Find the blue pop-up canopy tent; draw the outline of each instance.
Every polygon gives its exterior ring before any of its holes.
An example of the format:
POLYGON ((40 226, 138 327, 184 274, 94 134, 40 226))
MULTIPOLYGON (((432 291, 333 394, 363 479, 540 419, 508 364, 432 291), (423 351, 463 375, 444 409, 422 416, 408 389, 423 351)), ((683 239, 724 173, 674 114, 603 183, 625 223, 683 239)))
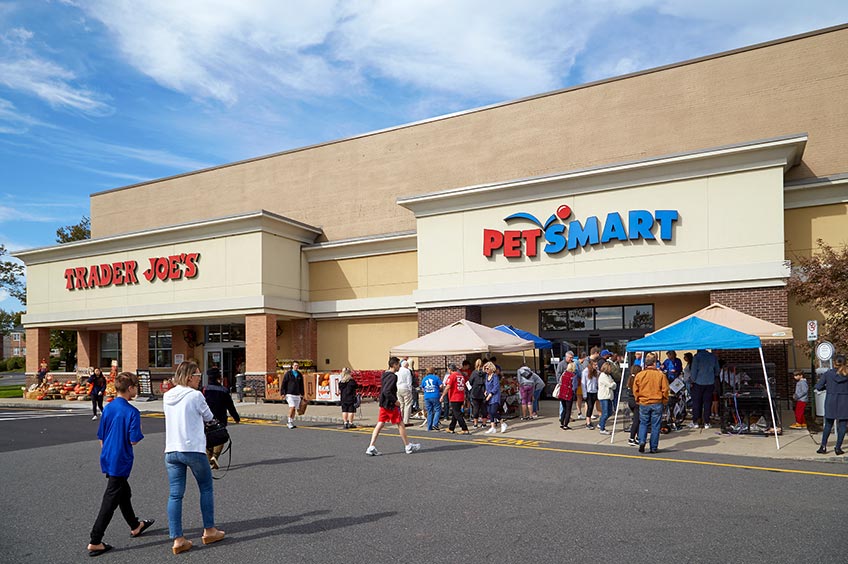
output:
MULTIPOLYGON (((777 430, 777 425, 760 338, 734 329, 695 317, 691 317, 680 322, 672 324, 643 338, 628 343, 626 349, 628 353, 639 351, 647 352, 652 351, 691 349, 709 349, 716 350, 739 349, 758 349, 762 365, 770 411, 775 430, 775 438, 778 450, 780 448, 777 430)), ((619 390, 619 400, 620 402, 623 385, 619 390)))
POLYGON ((527 340, 533 341, 536 349, 552 349, 552 342, 548 340, 527 331, 516 328, 511 325, 499 325, 495 327, 495 329, 527 340))
POLYGON ((511 325, 507 325, 501 324, 493 328, 497 330, 517 337, 523 339, 531 341, 534 343, 534 369, 538 369, 536 359, 535 349, 552 349, 552 342, 534 334, 514 327, 511 325))

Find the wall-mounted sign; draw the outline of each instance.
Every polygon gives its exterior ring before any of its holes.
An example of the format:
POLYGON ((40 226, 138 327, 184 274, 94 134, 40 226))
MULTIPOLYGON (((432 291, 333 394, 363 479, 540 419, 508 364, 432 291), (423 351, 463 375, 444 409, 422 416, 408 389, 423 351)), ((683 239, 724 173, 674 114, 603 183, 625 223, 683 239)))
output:
POLYGON ((515 213, 504 218, 504 222, 527 221, 539 227, 537 228, 517 230, 505 230, 483 229, 483 255, 490 258, 496 251, 501 251, 506 258, 533 257, 538 255, 540 249, 548 255, 554 255, 567 250, 571 251, 581 247, 610 243, 616 241, 653 240, 660 239, 664 241, 672 241, 674 224, 679 218, 679 212, 675 210, 657 210, 652 213, 646 210, 629 210, 626 223, 619 212, 609 212, 603 220, 596 216, 587 217, 584 222, 574 219, 566 223, 572 212, 569 206, 563 205, 543 223, 530 213, 524 212, 515 213), (654 232, 658 226, 658 235, 654 232))
MULTIPOLYGON (((137 274, 138 262, 131 260, 107 264, 96 264, 65 269, 64 275, 66 282, 66 289, 70 291, 91 288, 139 284, 139 279, 137 274)), ((200 259, 200 253, 184 253, 165 257, 152 257, 148 259, 149 267, 142 273, 142 277, 152 283, 156 281, 178 280, 184 278, 191 279, 196 277, 198 273, 197 263, 200 259)))

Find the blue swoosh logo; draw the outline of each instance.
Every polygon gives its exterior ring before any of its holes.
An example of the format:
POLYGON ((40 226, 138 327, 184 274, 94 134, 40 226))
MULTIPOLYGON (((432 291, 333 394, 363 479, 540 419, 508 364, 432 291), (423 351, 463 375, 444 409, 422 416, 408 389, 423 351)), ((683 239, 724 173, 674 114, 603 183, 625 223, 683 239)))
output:
POLYGON ((526 212, 519 212, 509 216, 504 219, 505 222, 516 219, 523 219, 531 222, 539 226, 539 227, 543 227, 542 223, 534 216, 526 212))

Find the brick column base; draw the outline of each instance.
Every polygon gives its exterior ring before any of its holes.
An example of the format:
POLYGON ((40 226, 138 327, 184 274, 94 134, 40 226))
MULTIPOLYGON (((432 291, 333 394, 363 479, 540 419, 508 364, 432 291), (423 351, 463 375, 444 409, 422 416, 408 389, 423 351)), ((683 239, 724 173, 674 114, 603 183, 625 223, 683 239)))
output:
POLYGON ((77 332, 77 365, 79 370, 86 370, 91 367, 99 367, 99 341, 98 343, 99 334, 95 331, 85 331, 81 330, 77 332))
POLYGON ((147 322, 130 322, 121 324, 122 354, 122 364, 119 370, 134 373, 139 369, 149 369, 149 328, 147 322))
POLYGON ((296 319, 291 322, 292 332, 292 336, 291 340, 292 346, 292 358, 303 360, 307 359, 314 361, 317 367, 317 320, 311 319, 296 319))
MULTIPOLYGON (((482 315, 481 306, 452 306, 440 308, 420 309, 418 313, 418 333, 419 337, 430 333, 462 319, 481 324, 482 315)), ((446 368, 446 364, 456 363, 458 367, 467 356, 463 354, 437 357, 420 357, 417 369, 438 368, 446 368)))
POLYGON ((276 336, 277 316, 273 314, 252 314, 245 316, 246 360, 246 371, 249 375, 276 374, 276 336))
POLYGON ((49 362, 50 344, 50 328, 26 328, 26 335, 27 350, 26 357, 26 372, 29 374, 35 374, 39 369, 41 360, 49 362))
MULTIPOLYGON (((739 311, 782 326, 788 326, 788 293, 785 287, 718 290, 710 291, 710 304, 718 303, 739 311)), ((791 398, 795 383, 788 371, 787 351, 789 345, 781 341, 763 342, 763 353, 766 363, 774 363, 777 393, 782 399, 791 398)), ((759 364, 760 360, 758 351, 739 350, 737 351, 722 351, 720 357, 730 363, 735 364, 744 363, 759 364)))

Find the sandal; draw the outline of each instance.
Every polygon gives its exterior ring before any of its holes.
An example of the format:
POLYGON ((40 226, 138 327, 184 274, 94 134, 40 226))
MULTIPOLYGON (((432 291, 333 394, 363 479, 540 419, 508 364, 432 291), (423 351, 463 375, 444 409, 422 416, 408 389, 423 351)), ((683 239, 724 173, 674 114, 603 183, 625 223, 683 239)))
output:
POLYGON ((106 543, 102 543, 104 547, 103 549, 89 550, 89 556, 94 557, 99 556, 113 549, 113 546, 106 543))
POLYGON ((154 524, 155 519, 147 519, 149 520, 144 520, 140 522, 141 527, 138 533, 131 533, 131 537, 134 538, 141 536, 148 528, 154 524))
POLYGON ((191 541, 186 541, 185 543, 178 546, 171 547, 174 555, 179 554, 183 552, 187 551, 192 548, 193 544, 191 541))
POLYGON ((204 535, 201 537, 204 545, 211 544, 219 541, 223 539, 225 535, 225 531, 218 530, 216 534, 212 535, 204 535))

